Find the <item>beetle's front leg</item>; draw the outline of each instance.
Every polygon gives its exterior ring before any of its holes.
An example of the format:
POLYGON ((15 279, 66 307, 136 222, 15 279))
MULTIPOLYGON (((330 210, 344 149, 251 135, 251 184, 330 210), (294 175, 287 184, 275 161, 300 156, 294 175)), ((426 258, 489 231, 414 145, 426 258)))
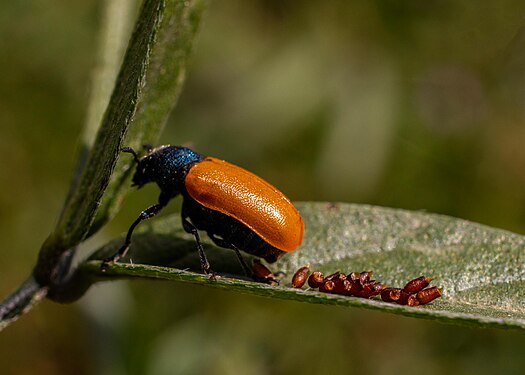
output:
POLYGON ((138 218, 136 219, 130 227, 127 234, 124 245, 113 255, 103 260, 101 267, 102 271, 105 271, 110 263, 116 262, 120 260, 127 252, 131 243, 131 238, 134 230, 139 223, 154 216, 159 213, 165 204, 158 203, 158 204, 153 205, 142 211, 138 218))

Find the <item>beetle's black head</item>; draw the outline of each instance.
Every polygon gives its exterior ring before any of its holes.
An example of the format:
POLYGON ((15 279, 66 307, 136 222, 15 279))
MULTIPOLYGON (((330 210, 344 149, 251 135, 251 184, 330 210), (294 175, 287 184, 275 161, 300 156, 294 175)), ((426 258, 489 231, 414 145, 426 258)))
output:
POLYGON ((130 153, 133 155, 137 164, 136 171, 133 177, 133 186, 141 187, 150 182, 156 182, 162 191, 172 196, 176 195, 183 189, 184 179, 190 167, 196 163, 202 161, 204 157, 188 148, 177 146, 165 145, 153 149, 149 149, 147 155, 141 158, 138 157, 135 151, 130 148, 123 148, 122 151, 130 153))

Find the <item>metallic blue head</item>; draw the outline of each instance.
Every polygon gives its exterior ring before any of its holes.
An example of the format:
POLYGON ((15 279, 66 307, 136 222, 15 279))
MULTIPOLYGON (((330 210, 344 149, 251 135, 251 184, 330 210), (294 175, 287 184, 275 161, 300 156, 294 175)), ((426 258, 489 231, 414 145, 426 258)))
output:
POLYGON ((189 169, 195 164, 203 160, 204 156, 197 153, 188 148, 178 146, 164 145, 153 149, 145 156, 139 159, 136 154, 132 149, 128 148, 122 150, 133 154, 137 163, 136 171, 133 177, 133 186, 141 187, 150 182, 155 182, 164 194, 174 196, 180 193, 184 188, 184 179, 189 169))

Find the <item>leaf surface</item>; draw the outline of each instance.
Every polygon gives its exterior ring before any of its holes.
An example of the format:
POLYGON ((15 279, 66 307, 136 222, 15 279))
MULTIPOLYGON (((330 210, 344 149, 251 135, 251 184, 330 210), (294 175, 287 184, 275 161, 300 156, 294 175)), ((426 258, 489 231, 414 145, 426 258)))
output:
MULTIPOLYGON (((270 266, 273 271, 283 271, 286 275, 278 288, 246 280, 232 251, 214 247, 208 242, 206 250, 213 269, 223 275, 214 281, 199 273, 199 264, 192 236, 183 232, 178 216, 170 216, 145 223, 134 238, 127 264, 120 263, 110 266, 106 276, 159 278, 207 285, 270 297, 308 302, 361 307, 448 322, 507 328, 525 328, 525 236, 442 215, 371 206, 339 203, 298 203, 298 207, 305 221, 305 237, 301 247, 270 266), (423 306, 411 307, 385 303, 377 299, 372 300, 327 294, 312 290, 291 288, 291 278, 296 269, 306 264, 324 273, 360 271, 373 271, 375 279, 391 286, 403 287, 408 280, 424 275, 434 278, 432 284, 443 288, 443 297, 423 306)), ((93 259, 104 257, 114 252, 123 241, 119 239, 103 247, 94 255, 93 259)), ((83 266, 84 270, 99 274, 100 262, 92 261, 83 266)))

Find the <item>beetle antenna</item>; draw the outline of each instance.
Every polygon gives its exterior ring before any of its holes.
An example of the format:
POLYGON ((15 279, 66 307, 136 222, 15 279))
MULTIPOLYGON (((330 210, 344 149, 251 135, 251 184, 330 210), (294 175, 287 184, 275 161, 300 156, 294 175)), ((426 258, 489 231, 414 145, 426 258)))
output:
POLYGON ((132 154, 136 163, 140 162, 139 161, 139 158, 136 152, 130 147, 124 147, 119 151, 132 154))

